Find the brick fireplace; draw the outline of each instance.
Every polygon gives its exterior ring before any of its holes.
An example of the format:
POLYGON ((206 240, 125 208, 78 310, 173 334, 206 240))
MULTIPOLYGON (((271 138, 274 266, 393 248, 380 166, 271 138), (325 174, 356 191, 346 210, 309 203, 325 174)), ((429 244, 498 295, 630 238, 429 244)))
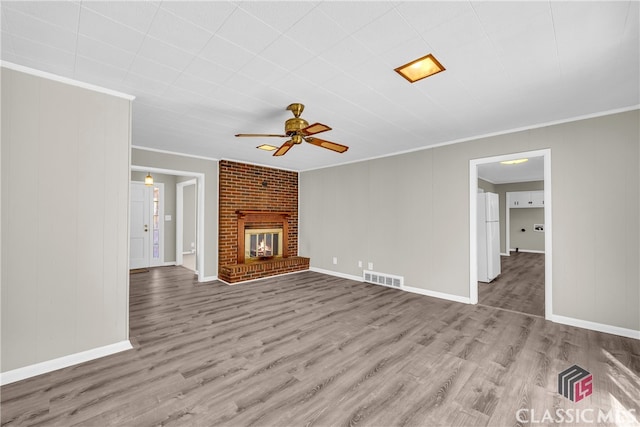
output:
POLYGON ((297 256, 298 226, 298 173, 223 160, 219 164, 220 177, 219 185, 219 256, 218 277, 228 283, 234 283, 308 269, 310 259, 297 256), (256 249, 260 244, 268 246, 270 250, 256 249), (274 242, 278 245, 280 254, 273 250, 274 242), (256 247, 253 253, 251 247, 252 243, 256 247), (257 235, 253 241, 251 235, 257 235))

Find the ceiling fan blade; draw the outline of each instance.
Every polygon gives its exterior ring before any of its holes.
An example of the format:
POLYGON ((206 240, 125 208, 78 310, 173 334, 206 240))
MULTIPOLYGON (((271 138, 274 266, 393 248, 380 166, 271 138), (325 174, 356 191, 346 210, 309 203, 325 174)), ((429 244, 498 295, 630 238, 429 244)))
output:
POLYGON ((239 137, 287 137, 287 135, 275 134, 237 134, 234 136, 239 137))
POLYGON ((291 140, 288 140, 279 148, 274 152, 273 156, 281 156, 285 154, 294 144, 291 140))
POLYGON ((315 134, 327 131, 332 129, 332 128, 326 125, 319 123, 314 123, 300 130, 300 132, 304 134, 306 136, 315 134))
POLYGON ((317 138, 313 138, 305 138, 306 141, 314 145, 341 153, 343 153, 348 150, 348 146, 343 145, 329 141, 324 140, 317 138))

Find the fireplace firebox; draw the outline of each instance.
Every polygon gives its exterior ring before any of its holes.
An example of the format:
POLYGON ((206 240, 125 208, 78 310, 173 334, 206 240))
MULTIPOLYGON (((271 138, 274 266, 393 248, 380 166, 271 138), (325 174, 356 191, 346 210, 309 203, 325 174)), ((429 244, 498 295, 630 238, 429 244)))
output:
POLYGON ((245 229, 245 262, 255 260, 259 260, 270 259, 274 257, 282 257, 283 231, 280 227, 275 229, 245 229))
POLYGON ((243 264, 246 262, 269 259, 277 257, 288 258, 288 220, 290 216, 290 212, 253 211, 243 210, 236 212, 238 220, 238 241, 237 264, 243 264), (255 228, 260 226, 265 227, 279 227, 277 228, 255 228))

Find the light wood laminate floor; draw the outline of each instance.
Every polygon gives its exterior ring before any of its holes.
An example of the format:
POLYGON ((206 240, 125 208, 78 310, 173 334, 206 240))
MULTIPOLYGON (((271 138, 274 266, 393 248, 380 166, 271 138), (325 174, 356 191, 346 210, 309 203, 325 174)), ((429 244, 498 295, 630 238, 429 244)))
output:
POLYGON ((501 274, 490 283, 478 282, 478 303, 485 305, 543 317, 545 313, 545 255, 539 253, 511 252, 509 256, 501 256, 501 274))
POLYGON ((180 267, 163 267, 131 276, 130 325, 134 349, 1 387, 2 425, 121 426, 323 426, 352 425, 377 426, 520 426, 515 417, 518 409, 534 410, 538 417, 546 410, 632 410, 640 414, 640 341, 547 322, 541 318, 482 306, 457 303, 310 272, 304 272, 234 286, 195 283, 192 272, 180 267), (593 394, 576 404, 557 394, 557 374, 575 363, 594 374, 593 394))

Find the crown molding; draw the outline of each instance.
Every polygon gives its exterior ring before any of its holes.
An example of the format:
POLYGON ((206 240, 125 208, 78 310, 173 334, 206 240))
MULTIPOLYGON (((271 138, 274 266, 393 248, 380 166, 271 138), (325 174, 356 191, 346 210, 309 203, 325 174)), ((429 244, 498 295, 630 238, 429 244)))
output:
POLYGON ((1 67, 21 72, 35 76, 62 83, 105 94, 125 99, 131 101, 135 100, 135 96, 116 91, 95 85, 43 71, 5 61, 0 61, 0 65, 1 67))
POLYGON ((421 147, 360 159, 342 163, 301 170, 299 172, 305 172, 358 163, 405 154, 417 152, 455 144, 515 133, 568 123, 622 113, 636 110, 640 111, 640 104, 620 108, 563 119, 526 126, 468 137, 458 139, 421 147))
POLYGON ((189 154, 171 151, 135 145, 132 145, 131 148, 134 149, 159 153, 177 156, 186 157, 204 160, 213 161, 218 162, 220 159, 209 157, 189 154))

